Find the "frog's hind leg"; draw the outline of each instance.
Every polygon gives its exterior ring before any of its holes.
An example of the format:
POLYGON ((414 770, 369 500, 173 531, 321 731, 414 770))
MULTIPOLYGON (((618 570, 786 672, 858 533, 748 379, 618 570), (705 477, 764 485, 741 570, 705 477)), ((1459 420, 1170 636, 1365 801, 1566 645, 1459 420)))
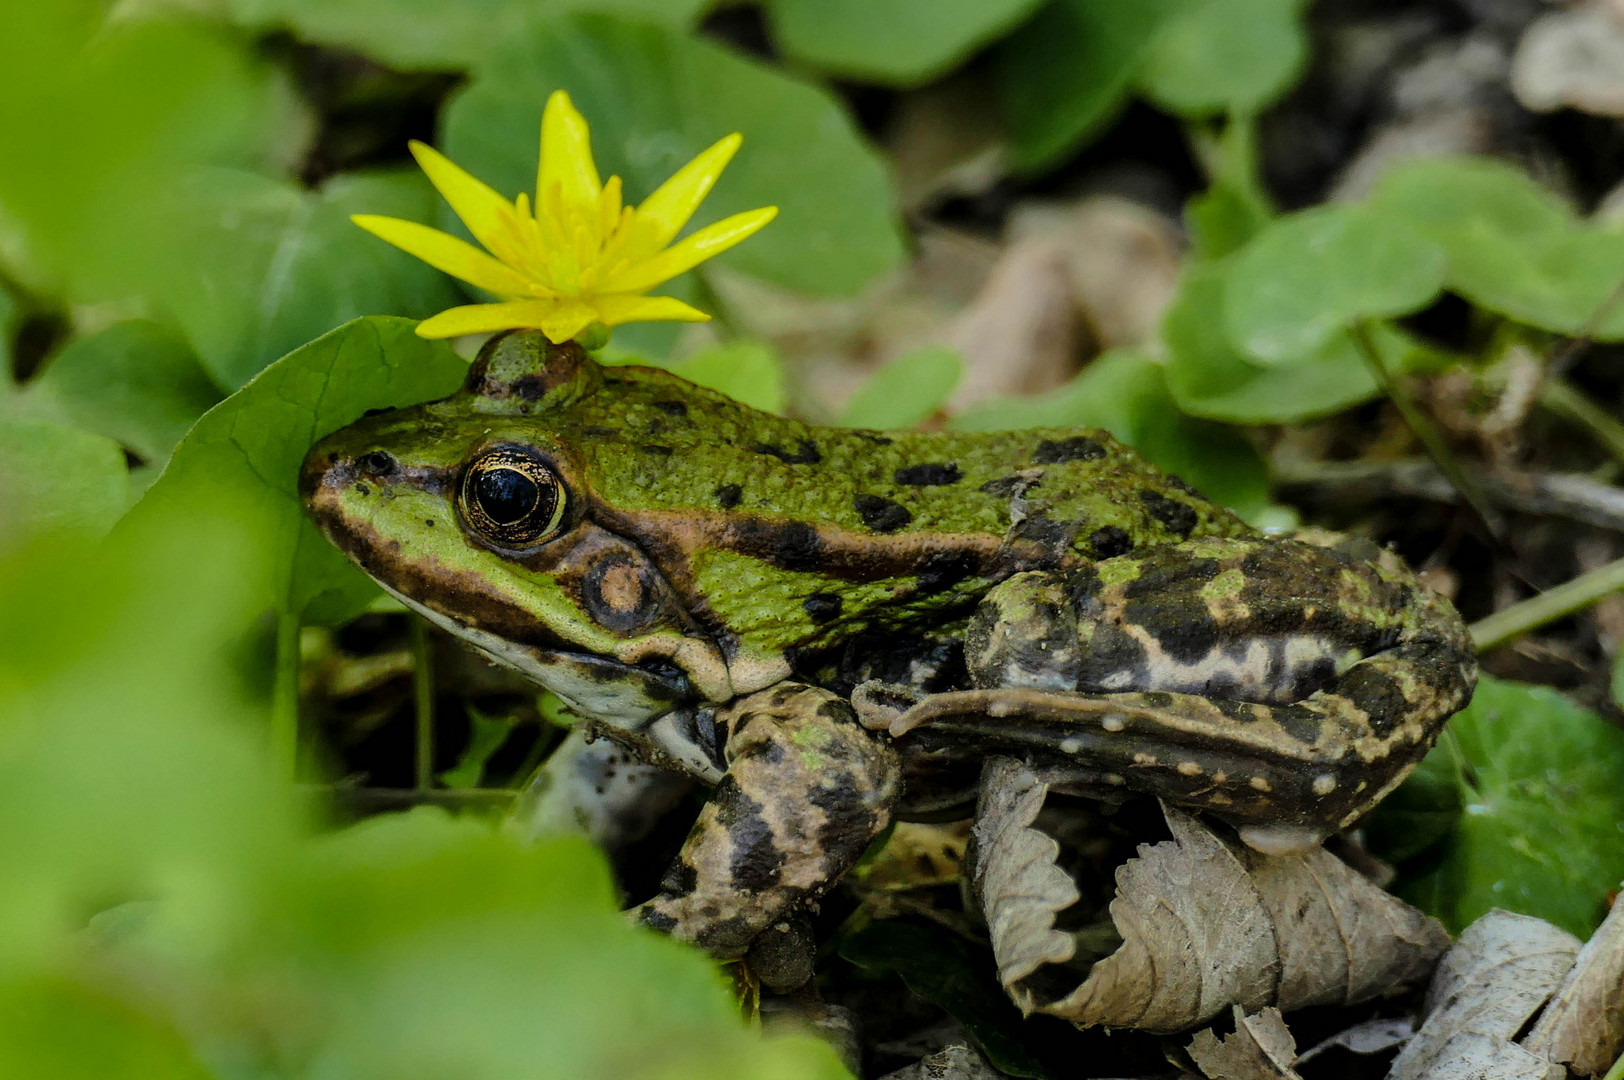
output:
POLYGON ((1292 540, 1205 540, 1148 549, 1062 574, 1019 574, 988 594, 967 635, 967 658, 977 691, 927 701, 893 724, 893 734, 923 723, 956 725, 979 709, 982 737, 1029 746, 1035 756, 1065 755, 1101 784, 1124 786, 1211 811, 1248 828, 1249 842, 1279 850, 1345 826, 1396 784, 1432 743, 1444 720, 1468 701, 1476 666, 1467 633, 1451 607, 1428 591, 1391 555, 1292 540))
POLYGON ((895 751, 859 725, 849 704, 825 690, 798 684, 784 684, 734 702, 721 717, 729 732, 725 752, 730 765, 662 883, 662 891, 640 909, 641 920, 726 958, 742 955, 758 935, 837 881, 889 823, 900 782, 895 751))

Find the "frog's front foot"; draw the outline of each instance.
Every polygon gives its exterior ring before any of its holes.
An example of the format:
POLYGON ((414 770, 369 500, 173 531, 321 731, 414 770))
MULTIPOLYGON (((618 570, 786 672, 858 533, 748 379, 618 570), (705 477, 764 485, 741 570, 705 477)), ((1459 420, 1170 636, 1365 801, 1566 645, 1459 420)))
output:
POLYGON ((664 878, 660 893, 637 909, 642 921, 727 959, 743 955, 757 936, 820 894, 844 874, 888 823, 899 788, 899 765, 891 747, 859 726, 850 705, 829 691, 800 684, 782 684, 735 702, 718 716, 726 731, 728 770, 696 822, 682 850, 664 878))
POLYGON ((926 699, 890 724, 894 736, 922 727, 958 732, 1074 771, 1079 791, 1138 790, 1210 812, 1241 827, 1246 841, 1264 852, 1295 851, 1356 820, 1405 776, 1431 746, 1446 719, 1469 700, 1477 665, 1460 617, 1388 554, 1370 560, 1343 549, 1291 540, 1206 540, 1154 548, 1061 573, 1018 574, 987 594, 967 633, 966 654, 975 690, 926 699))

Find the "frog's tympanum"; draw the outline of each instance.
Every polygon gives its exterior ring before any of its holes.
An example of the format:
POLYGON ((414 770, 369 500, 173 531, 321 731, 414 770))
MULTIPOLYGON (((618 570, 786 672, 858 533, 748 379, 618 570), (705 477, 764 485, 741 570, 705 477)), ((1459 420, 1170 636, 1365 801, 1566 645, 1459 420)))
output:
POLYGON ((825 429, 755 411, 658 369, 600 366, 574 343, 559 346, 528 330, 492 339, 472 368, 464 391, 441 402, 372 415, 317 444, 305 462, 301 486, 310 512, 330 539, 394 595, 441 626, 556 693, 594 730, 715 788, 659 893, 641 908, 643 920, 729 957, 840 878, 895 816, 970 813, 984 758, 1012 754, 1040 769, 1059 790, 1106 798, 1145 792, 1230 822, 1260 851, 1297 850, 1356 820, 1405 776, 1472 692, 1476 662, 1460 618, 1389 553, 1329 536, 1269 539, 1099 430, 1051 429, 969 434, 825 429))

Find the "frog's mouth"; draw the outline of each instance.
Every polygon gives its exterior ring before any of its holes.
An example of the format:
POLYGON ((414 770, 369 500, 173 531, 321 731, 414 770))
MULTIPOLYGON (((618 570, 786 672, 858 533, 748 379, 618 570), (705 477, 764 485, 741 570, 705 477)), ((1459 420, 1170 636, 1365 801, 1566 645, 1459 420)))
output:
POLYGON ((594 654, 516 642, 470 626, 429 607, 379 581, 380 586, 406 606, 472 646, 496 662, 516 670, 556 694, 577 714, 626 730, 639 730, 675 709, 700 699, 688 679, 680 670, 665 666, 656 669, 637 666, 594 654))

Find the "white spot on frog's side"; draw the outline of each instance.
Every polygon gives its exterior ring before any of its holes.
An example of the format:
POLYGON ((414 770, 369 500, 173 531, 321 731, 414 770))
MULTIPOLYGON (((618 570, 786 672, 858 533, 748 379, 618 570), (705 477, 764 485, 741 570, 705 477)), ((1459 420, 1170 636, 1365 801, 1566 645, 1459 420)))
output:
POLYGON ((1081 750, 1083 745, 1081 740, 1075 737, 1069 737, 1062 740, 1060 744, 1060 748, 1063 753, 1070 754, 1076 754, 1081 750))
POLYGON ((1124 730, 1126 723, 1126 718, 1121 714, 1110 713, 1102 717, 1100 724, 1103 730, 1114 733, 1124 730))
POLYGON ((1335 791, 1338 785, 1335 776, 1328 774, 1322 774, 1314 778, 1312 785, 1312 792, 1318 796, 1326 796, 1335 791))
POLYGON ((1217 644, 1192 661, 1177 660, 1167 654, 1153 633, 1144 627, 1124 627, 1145 650, 1145 663, 1100 679, 1100 689, 1111 691, 1141 691, 1154 690, 1215 696, 1262 703, 1279 704, 1298 700, 1320 687, 1303 685, 1305 679, 1323 672, 1340 673, 1360 657, 1345 645, 1319 635, 1285 634, 1244 638, 1217 644))
POLYGON ((1136 752, 1134 755, 1134 764, 1139 765, 1153 765, 1157 763, 1158 759, 1156 755, 1145 752, 1136 752))
POLYGON ((1178 764, 1177 768, 1177 772, 1182 775, 1189 777, 1199 776, 1202 772, 1201 766, 1197 763, 1193 761, 1183 761, 1178 764))
POLYGON ((1272 791, 1272 787, 1267 779, 1261 776, 1251 776, 1248 781, 1249 786, 1258 791, 1267 793, 1272 791))
POLYGON ((1327 834, 1304 826, 1276 825, 1248 825, 1240 828, 1239 834, 1242 841, 1255 850, 1266 855, 1279 856, 1304 853, 1320 845, 1327 834))
POLYGON ((1118 774, 1112 773, 1105 775, 1104 779, 1108 784, 1120 786, 1127 783, 1126 778, 1118 774))

